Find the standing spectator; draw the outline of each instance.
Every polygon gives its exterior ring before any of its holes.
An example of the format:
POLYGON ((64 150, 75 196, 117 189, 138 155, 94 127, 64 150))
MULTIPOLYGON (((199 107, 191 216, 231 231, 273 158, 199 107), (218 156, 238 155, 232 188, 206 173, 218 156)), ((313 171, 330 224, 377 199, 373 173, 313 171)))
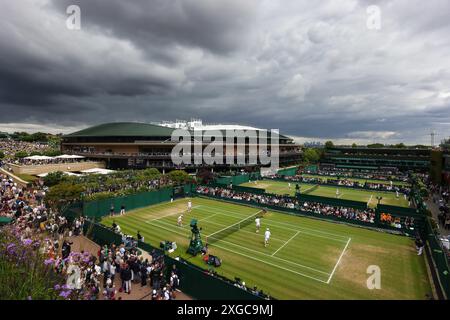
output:
POLYGON ((421 236, 417 236, 415 242, 416 248, 418 252, 418 255, 421 255, 423 251, 424 244, 420 237, 421 236))
POLYGON ((123 285, 123 288, 124 292, 130 294, 131 292, 131 279, 132 277, 130 268, 128 264, 126 264, 124 269, 121 272, 121 277, 123 285))

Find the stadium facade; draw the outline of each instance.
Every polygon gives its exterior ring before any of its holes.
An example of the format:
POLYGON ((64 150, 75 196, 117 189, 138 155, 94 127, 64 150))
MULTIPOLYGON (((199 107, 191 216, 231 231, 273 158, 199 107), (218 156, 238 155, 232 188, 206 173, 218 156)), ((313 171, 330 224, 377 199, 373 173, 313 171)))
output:
POLYGON ((326 167, 361 170, 398 170, 403 171, 412 170, 422 172, 426 172, 430 170, 430 163, 431 149, 399 148, 378 148, 356 147, 334 147, 326 149, 321 160, 321 166, 326 167))
MULTIPOLYGON (((201 168, 208 168, 222 170, 264 166, 261 162, 253 163, 249 162, 250 150, 260 150, 260 142, 264 132, 270 139, 271 131, 249 127, 233 125, 204 125, 198 121, 194 123, 181 123, 181 122, 157 124, 128 122, 108 123, 91 127, 63 136, 61 143, 61 149, 62 153, 81 155, 93 160, 103 160, 107 168, 114 169, 133 169, 156 168, 163 171, 175 169, 183 169, 191 172, 201 168), (183 129, 193 133, 193 129, 200 130, 214 130, 224 132, 228 130, 251 130, 256 136, 256 145, 251 137, 244 138, 244 143, 240 140, 234 139, 232 144, 223 138, 224 160, 222 164, 196 163, 192 160, 190 164, 175 164, 172 160, 171 153, 177 142, 172 140, 172 135, 175 129, 183 129), (225 161, 226 153, 233 150, 237 156, 238 150, 245 150, 245 164, 229 164, 229 161, 225 161)), ((280 167, 298 164, 301 159, 301 146, 297 144, 289 137, 279 134, 279 163, 280 167)), ((208 143, 202 143, 202 149, 206 147, 208 143)), ((194 149, 189 156, 194 157, 194 149)), ((268 148, 269 153, 271 149, 270 142, 268 148)))
POLYGON ((433 150, 431 154, 431 164, 430 175, 434 183, 441 184, 446 186, 450 186, 450 138, 442 141, 440 147, 433 150))

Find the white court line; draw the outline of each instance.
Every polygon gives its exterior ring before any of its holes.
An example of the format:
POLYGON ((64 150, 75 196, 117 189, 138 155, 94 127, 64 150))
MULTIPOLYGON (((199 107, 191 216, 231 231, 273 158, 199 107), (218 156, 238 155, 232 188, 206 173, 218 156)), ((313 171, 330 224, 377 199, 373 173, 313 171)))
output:
MULTIPOLYGON (((278 227, 287 230, 298 231, 300 230, 303 234, 305 229, 306 230, 319 233, 320 233, 332 236, 343 238, 342 240, 331 237, 324 236, 313 234, 311 234, 311 235, 341 242, 345 242, 349 238, 348 237, 323 231, 305 227, 295 226, 295 229, 291 227, 282 227, 279 225, 283 225, 292 226, 292 224, 276 221, 265 222, 268 225, 276 226, 278 227)), ((203 207, 210 208, 221 211, 227 213, 232 213, 240 217, 243 216, 238 213, 233 211, 231 211, 224 209, 215 208, 207 205, 203 205, 203 207)), ((203 210, 206 211, 208 210, 203 210)))
MULTIPOLYGON (((238 225, 242 222, 253 216, 254 216, 263 211, 264 210, 259 210, 258 212, 254 213, 251 215, 241 220, 230 225, 226 226, 223 228, 211 234, 206 236, 206 238, 207 238, 222 231, 227 229, 236 225, 238 225)), ((240 230, 240 225, 239 228, 238 230, 240 230)))
POLYGON ((271 255, 273 256, 280 250, 284 247, 294 238, 301 232, 297 231, 297 233, 296 233, 279 248, 271 255))
MULTIPOLYGON (((260 233, 253 232, 242 229, 238 229, 238 231, 245 232, 259 237, 260 236, 264 237, 264 234, 260 233)), ((209 221, 206 223, 219 226, 228 228, 230 225, 221 224, 209 221)), ((286 240, 273 237, 270 238, 281 242, 285 242, 286 240)), ((157 222, 165 224, 169 226, 173 226, 174 225, 164 221, 159 221, 157 222)), ((189 230, 185 227, 189 227, 186 225, 182 227, 187 230, 189 230)), ((222 213, 217 213, 220 214, 222 213)))
MULTIPOLYGON (((219 245, 216 242, 212 245, 215 246, 224 250, 226 250, 234 253, 266 264, 285 270, 296 274, 302 276, 318 281, 323 283, 327 283, 326 281, 307 275, 297 271, 292 270, 274 263, 271 263, 267 261, 259 259, 250 255, 239 252, 219 245)), ((167 231, 181 235, 185 237, 189 237, 189 235, 161 226, 158 224, 154 224, 149 222, 149 224, 150 224, 156 227, 167 230, 167 231)), ((220 242, 224 242, 226 241, 220 240, 217 241, 220 242)), ((316 271, 321 272, 321 271, 313 269, 316 271)))
POLYGON ((329 277, 326 283, 329 284, 339 264, 349 244, 351 240, 351 238, 349 238, 340 256, 329 277))
MULTIPOLYGON (((346 240, 343 240, 326 236, 318 235, 320 234, 308 233, 304 232, 304 230, 308 230, 311 231, 330 235, 347 239, 349 239, 345 236, 339 235, 326 232, 310 228, 309 228, 297 226, 295 227, 297 228, 283 227, 279 225, 285 225, 292 226, 292 224, 285 223, 276 221, 269 221, 271 222, 266 222, 264 223, 271 226, 275 226, 282 229, 294 231, 299 231, 298 228, 303 233, 311 235, 341 242, 346 242, 346 240)), ((228 213, 234 213, 236 218, 238 216, 240 217, 241 215, 235 212, 230 211, 223 209, 219 209, 207 206, 203 206, 206 207, 211 208, 217 210, 228 213)), ((208 210, 202 209, 204 211, 209 212, 208 210)))
MULTIPOLYGON (((210 216, 207 216, 207 217, 197 220, 198 222, 203 221, 204 221, 218 215, 224 215, 221 213, 217 213, 210 216)), ((208 222, 211 223, 213 222, 208 222)), ((209 212, 208 210, 207 212, 209 212)))
MULTIPOLYGON (((330 273, 326 272, 310 267, 288 260, 274 256, 272 256, 269 254, 252 249, 221 239, 217 239, 216 242, 221 242, 235 246, 243 249, 249 251, 275 259, 303 268, 309 269, 316 272, 324 274, 328 276, 329 274, 330 273)), ((158 220, 158 224, 164 224, 169 226, 173 226, 172 225, 158 220)), ((158 225, 153 223, 149 223, 151 224, 157 227, 158 227, 158 225)), ((214 243, 210 245, 216 245, 216 243, 214 243)), ((171 231, 166 228, 165 227, 166 230, 171 231)))
MULTIPOLYGON (((147 222, 158 220, 171 216, 184 213, 186 211, 181 211, 183 212, 177 212, 168 214, 157 218, 146 220, 145 223, 149 223, 147 222)), ((201 207, 201 205, 197 205, 199 206, 193 206, 192 209, 201 207)))
POLYGON ((367 205, 368 207, 373 197, 373 194, 371 194, 370 198, 367 203, 367 205))
POLYGON ((327 283, 326 281, 301 273, 278 265, 270 262, 259 259, 250 255, 245 254, 225 247, 223 247, 214 243, 213 246, 215 246, 224 250, 226 250, 245 257, 248 258, 276 267, 280 269, 294 273, 298 275, 312 279, 323 283, 327 283))

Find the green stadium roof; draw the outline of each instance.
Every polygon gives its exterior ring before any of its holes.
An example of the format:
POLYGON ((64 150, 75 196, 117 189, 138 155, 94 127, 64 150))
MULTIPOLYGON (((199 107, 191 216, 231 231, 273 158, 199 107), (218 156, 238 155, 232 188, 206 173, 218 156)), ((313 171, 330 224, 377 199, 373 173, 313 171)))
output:
MULTIPOLYGON (((146 123, 128 122, 118 122, 116 123, 107 123, 91 127, 69 134, 62 136, 68 138, 75 137, 73 138, 80 137, 170 137, 175 129, 146 123)), ((282 139, 291 139, 288 137, 281 134, 278 136, 282 139)), ((220 130, 221 131, 225 136, 225 130, 220 130)))
POLYGON ((84 129, 64 136, 65 137, 105 137, 136 136, 159 136, 157 137, 171 136, 174 129, 145 123, 125 122, 120 122, 116 123, 108 123, 95 126, 84 129))

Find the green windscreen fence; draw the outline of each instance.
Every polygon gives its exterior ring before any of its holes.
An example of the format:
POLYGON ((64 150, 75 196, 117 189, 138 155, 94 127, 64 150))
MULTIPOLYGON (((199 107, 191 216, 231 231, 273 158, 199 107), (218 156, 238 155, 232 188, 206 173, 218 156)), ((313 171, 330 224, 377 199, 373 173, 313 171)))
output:
POLYGON ((318 171, 318 166, 316 165, 309 165, 307 166, 303 169, 310 172, 314 172, 314 173, 318 171))
POLYGON ((228 185, 232 183, 232 177, 230 176, 221 176, 217 178, 215 182, 219 184, 223 184, 228 185))
MULTIPOLYGON (((164 255, 166 270, 165 276, 168 281, 170 277, 170 272, 175 264, 180 281, 180 290, 184 293, 195 299, 204 300, 261 300, 261 298, 247 291, 240 289, 232 284, 230 281, 209 275, 205 270, 184 260, 177 260, 164 254, 164 252, 147 243, 139 242, 138 248, 149 253, 155 252, 159 255, 164 255)), ((85 235, 100 245, 111 244, 121 245, 122 241, 121 236, 108 228, 99 224, 86 221, 84 227, 85 235)))
POLYGON ((367 204, 366 202, 362 202, 342 199, 332 198, 306 194, 298 194, 297 197, 299 201, 310 202, 314 202, 327 204, 335 206, 349 207, 354 208, 361 209, 365 209, 367 208, 367 204))
POLYGON ((446 296, 446 299, 450 299, 450 269, 447 255, 440 240, 439 239, 438 235, 434 232, 429 219, 427 218, 425 239, 426 239, 428 243, 430 248, 431 254, 438 276, 440 285, 446 296))
MULTIPOLYGON (((243 175, 227 176, 219 176, 214 183, 230 185, 228 184, 238 185, 249 182, 250 180, 250 175, 248 174, 241 174, 243 175)), ((257 179, 260 175, 257 174, 259 173, 255 173, 251 175, 253 179, 257 179)))
POLYGON ((119 197, 105 199, 94 201, 85 202, 83 208, 83 213, 85 216, 98 218, 109 214, 112 206, 114 207, 114 212, 116 213, 120 212, 121 205, 124 205, 127 211, 151 205, 167 201, 170 201, 173 195, 173 188, 165 188, 155 191, 140 193, 119 197))
POLYGON ((289 168, 279 169, 277 172, 278 175, 285 176, 295 176, 297 172, 298 168, 296 167, 293 167, 289 168))
POLYGON ((382 212, 386 212, 398 214, 411 215, 415 215, 419 214, 419 211, 417 209, 411 208, 402 207, 387 205, 382 204, 378 204, 377 207, 378 210, 382 212))
MULTIPOLYGON (((233 185, 231 189, 236 191, 239 192, 245 192, 257 194, 263 194, 265 193, 265 189, 261 188, 247 187, 237 185, 233 185)), ((206 186, 210 187, 215 188, 217 187, 220 188, 224 188, 229 189, 229 185, 218 183, 211 183, 206 186)))

